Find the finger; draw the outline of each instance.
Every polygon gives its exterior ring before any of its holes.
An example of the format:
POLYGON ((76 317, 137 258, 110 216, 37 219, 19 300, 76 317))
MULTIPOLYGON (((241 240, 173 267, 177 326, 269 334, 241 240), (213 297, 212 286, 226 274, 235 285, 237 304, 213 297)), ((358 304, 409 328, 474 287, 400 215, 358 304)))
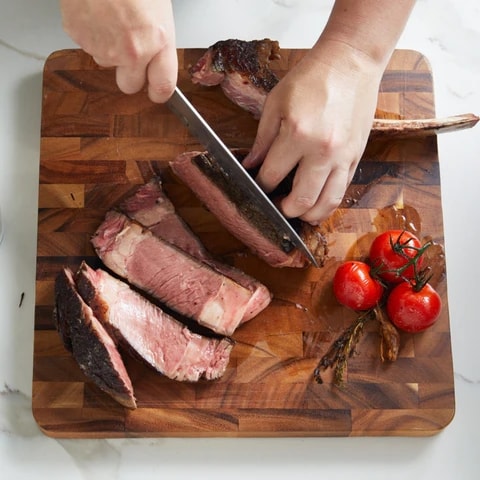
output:
POLYGON ((245 158, 242 163, 245 168, 254 168, 261 164, 274 140, 280 131, 281 119, 277 112, 270 108, 268 102, 266 102, 264 110, 260 119, 255 140, 249 153, 245 158))
POLYGON ((313 207, 300 216, 301 219, 313 225, 317 225, 331 215, 340 204, 345 193, 348 183, 349 172, 343 169, 336 169, 330 173, 313 207))
POLYGON ((298 145, 291 140, 291 136, 287 134, 282 123, 279 132, 270 147, 266 156, 256 177, 256 181, 265 192, 269 193, 275 189, 280 183, 292 170, 301 160, 301 153, 298 149, 298 145))
POLYGON ((137 92, 141 90, 145 83, 146 77, 146 67, 144 64, 140 64, 134 67, 124 66, 118 66, 116 69, 116 81, 119 88, 122 92, 128 94, 132 94, 137 92))
POLYGON ((346 186, 348 187, 352 181, 357 169, 360 159, 359 159, 356 161, 352 162, 352 163, 349 169, 347 181, 347 185, 346 186))
POLYGON ((322 158, 316 155, 314 156, 304 157, 299 163, 298 167, 295 173, 291 191, 287 196, 283 198, 280 206, 283 213, 289 218, 301 217, 314 208, 330 174, 330 168, 322 162, 322 158))
POLYGON ((156 103, 163 103, 169 99, 173 92, 177 83, 178 63, 178 59, 176 49, 174 44, 168 43, 161 51, 156 54, 150 62, 147 69, 148 89, 149 98, 156 103))

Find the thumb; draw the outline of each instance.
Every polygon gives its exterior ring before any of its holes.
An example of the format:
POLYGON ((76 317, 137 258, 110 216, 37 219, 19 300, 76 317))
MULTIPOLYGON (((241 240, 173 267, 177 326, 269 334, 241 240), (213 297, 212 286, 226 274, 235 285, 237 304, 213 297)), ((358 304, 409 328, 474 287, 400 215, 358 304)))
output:
POLYGON ((148 76, 148 94, 151 100, 156 103, 164 103, 170 98, 175 88, 177 80, 178 64, 177 55, 175 49, 168 48, 156 54, 149 64, 147 72, 148 76))
POLYGON ((160 103, 166 102, 173 92, 177 83, 178 65, 178 60, 175 42, 175 32, 172 18, 172 21, 163 25, 159 28, 159 39, 160 48, 156 55, 150 61, 147 69, 148 91, 148 95, 153 102, 160 103))

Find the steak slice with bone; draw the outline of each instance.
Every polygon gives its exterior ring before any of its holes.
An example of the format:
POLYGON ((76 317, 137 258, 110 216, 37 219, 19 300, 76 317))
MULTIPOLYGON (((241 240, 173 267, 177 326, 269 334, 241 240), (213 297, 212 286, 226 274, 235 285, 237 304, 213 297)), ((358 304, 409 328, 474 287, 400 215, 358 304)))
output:
POLYGON ((176 212, 174 206, 163 190, 160 178, 156 177, 140 187, 120 205, 120 209, 127 215, 149 229, 153 234, 174 245, 201 261, 205 263, 218 272, 230 278, 250 291, 251 296, 241 323, 245 322, 253 318, 268 306, 272 297, 266 286, 251 276, 232 266, 216 260, 206 249, 199 239, 190 228, 176 212))
POLYGON ((119 352, 114 341, 90 308, 78 293, 72 271, 66 268, 57 275, 55 282, 55 298, 54 321, 65 346, 71 353, 85 375, 101 389, 122 405, 132 409, 136 408, 136 402, 131 381, 119 352))
POLYGON ((207 86, 220 85, 226 96, 234 103, 248 111, 256 118, 260 117, 267 94, 278 82, 276 75, 269 67, 269 61, 280 58, 278 42, 269 39, 246 41, 234 39, 215 42, 190 70, 192 82, 207 86))
MULTIPOLYGON (((224 93, 232 102, 250 113, 258 120, 261 116, 266 98, 268 94, 278 82, 278 78, 269 66, 270 61, 281 58, 278 42, 268 39, 248 41, 233 39, 218 41, 208 48, 195 65, 190 68, 191 79, 193 83, 208 86, 220 85, 224 93)), ((417 119, 403 118, 396 113, 383 111, 377 108, 370 135, 372 138, 383 137, 405 138, 431 135, 470 128, 476 125, 479 120, 477 115, 469 113, 441 118, 429 118, 417 119)))
POLYGON ((169 378, 180 381, 198 381, 201 377, 211 381, 222 376, 227 366, 234 341, 227 338, 211 338, 194 333, 181 323, 129 287, 126 283, 115 278, 102 269, 94 270, 83 262, 76 276, 78 291, 109 331, 114 339, 121 344, 127 345, 135 354, 156 370, 169 378))
MULTIPOLYGON (((293 248, 292 244, 279 237, 276 231, 267 229, 268 222, 262 220, 264 214, 257 206, 243 196, 242 191, 236 188, 214 160, 206 152, 185 152, 177 157, 170 165, 173 171, 195 194, 217 218, 229 232, 252 250, 255 254, 274 267, 304 267, 310 264, 307 258, 297 249, 293 248)), ((315 257, 319 265, 323 264, 327 251, 327 246, 324 236, 315 228, 304 222, 300 222, 300 235, 315 257)))
POLYGON ((248 308, 252 292, 168 242, 158 237, 120 212, 110 210, 92 238, 92 243, 99 257, 107 267, 133 285, 149 294, 180 314, 190 318, 222 335, 231 335, 242 321, 248 308))

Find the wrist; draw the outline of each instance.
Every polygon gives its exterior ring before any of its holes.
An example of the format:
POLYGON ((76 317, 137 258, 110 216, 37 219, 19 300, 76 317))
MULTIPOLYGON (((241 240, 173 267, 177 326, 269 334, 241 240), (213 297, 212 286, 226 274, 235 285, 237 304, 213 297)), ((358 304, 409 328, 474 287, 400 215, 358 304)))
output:
POLYGON ((316 43, 310 52, 313 61, 322 65, 325 67, 333 69, 339 73, 348 76, 361 74, 379 82, 383 74, 389 59, 390 55, 383 57, 375 57, 354 45, 342 39, 338 39, 330 38, 326 35, 322 35, 316 43))
POLYGON ((332 12, 319 40, 323 43, 329 43, 343 50, 342 54, 349 55, 349 50, 352 54, 351 58, 357 57, 363 63, 369 63, 373 66, 383 71, 386 67, 393 51, 406 23, 415 2, 414 0, 404 0, 397 2, 383 2, 379 0, 335 0, 332 12))

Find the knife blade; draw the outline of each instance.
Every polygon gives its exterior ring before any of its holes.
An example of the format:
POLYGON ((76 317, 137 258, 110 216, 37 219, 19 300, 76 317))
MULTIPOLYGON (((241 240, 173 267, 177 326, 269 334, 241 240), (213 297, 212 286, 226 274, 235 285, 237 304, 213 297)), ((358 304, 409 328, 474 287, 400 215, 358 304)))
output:
POLYGON ((264 217, 278 233, 283 242, 288 242, 302 252, 315 267, 319 266, 313 254, 293 227, 268 197, 224 143, 177 86, 167 103, 169 108, 185 125, 193 136, 198 138, 201 143, 237 188, 241 188, 244 194, 253 203, 257 204, 264 214, 264 217))

